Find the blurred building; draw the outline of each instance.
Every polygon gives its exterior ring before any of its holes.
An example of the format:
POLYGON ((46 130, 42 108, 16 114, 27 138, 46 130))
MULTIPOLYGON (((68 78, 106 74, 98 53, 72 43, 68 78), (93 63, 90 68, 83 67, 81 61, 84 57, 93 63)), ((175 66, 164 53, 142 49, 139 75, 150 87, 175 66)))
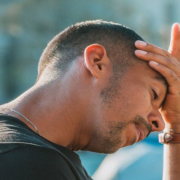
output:
POLYGON ((125 25, 133 29, 146 40, 167 49, 170 36, 170 28, 173 22, 179 21, 180 13, 179 9, 180 5, 180 1, 170 0, 158 0, 160 1, 153 0, 144 2, 143 0, 137 0, 133 1, 129 0, 124 1, 122 0, 113 0, 109 1, 99 0, 93 0, 89 1, 85 0, 77 0, 73 1, 57 0, 0 0, 0 55, 1 59, 0 76, 0 104, 12 99, 33 85, 37 76, 37 68, 38 60, 42 51, 50 39, 66 27, 80 21, 96 19, 101 19, 109 21, 114 21, 125 25))
MULTIPOLYGON (((174 0, 153 0, 149 1, 137 0, 113 0, 109 1, 101 0, 73 0, 75 1, 59 0, 0 0, 0 104, 4 103, 14 98, 32 86, 36 80, 37 74, 37 68, 38 60, 42 52, 49 40, 66 27, 80 21, 96 19, 100 19, 117 22, 125 25, 133 29, 147 41, 167 49, 169 42, 171 25, 175 22, 180 22, 180 1, 174 0)), ((119 163, 112 161, 113 156, 110 158, 112 163, 116 163, 116 172, 114 167, 112 171, 114 174, 110 176, 105 176, 113 180, 120 179, 145 179, 144 177, 155 180, 161 179, 162 169, 162 146, 159 146, 157 142, 153 144, 151 141, 155 138, 157 141, 157 134, 155 134, 146 142, 142 143, 142 146, 130 147, 141 154, 135 153, 139 159, 128 158, 130 163, 124 167, 119 163), (152 172, 148 167, 149 171, 144 170, 145 165, 146 163, 149 167, 153 167, 153 164, 157 166, 152 172), (147 155, 147 159, 143 156, 147 155)), ((100 165, 100 164, 110 156, 101 155, 85 152, 79 152, 82 157, 83 162, 87 168, 89 173, 93 174, 100 165), (89 156, 94 157, 94 159, 89 157, 89 156)), ((126 153, 127 151, 131 157, 134 152, 127 148, 126 153)), ((121 156, 118 151, 117 156, 119 158, 118 162, 121 161, 121 156)), ((126 151, 122 149, 119 151, 123 153, 126 151)), ((97 173, 93 176, 99 177, 97 173)), ((100 169, 97 170, 101 173, 100 169)))

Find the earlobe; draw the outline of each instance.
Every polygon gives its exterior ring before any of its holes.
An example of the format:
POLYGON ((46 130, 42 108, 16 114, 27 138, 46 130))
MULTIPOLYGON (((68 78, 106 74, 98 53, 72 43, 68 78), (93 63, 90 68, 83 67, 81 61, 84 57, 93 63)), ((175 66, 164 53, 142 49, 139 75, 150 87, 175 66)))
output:
POLYGON ((96 78, 99 79, 102 73, 103 72, 107 69, 106 68, 109 64, 109 57, 108 59, 106 51, 104 47, 98 44, 93 44, 87 47, 86 48, 84 52, 84 62, 85 66, 90 73, 96 78))

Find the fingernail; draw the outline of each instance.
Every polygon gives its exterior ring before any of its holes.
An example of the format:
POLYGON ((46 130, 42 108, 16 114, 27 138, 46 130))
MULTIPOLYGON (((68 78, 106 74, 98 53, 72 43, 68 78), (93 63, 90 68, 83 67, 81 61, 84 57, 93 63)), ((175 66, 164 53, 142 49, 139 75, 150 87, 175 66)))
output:
POLYGON ((151 64, 157 65, 160 64, 154 61, 150 61, 151 64))
POLYGON ((142 50, 136 50, 135 52, 139 54, 145 55, 146 53, 147 55, 147 52, 142 50))
POLYGON ((136 45, 145 46, 147 45, 147 43, 143 41, 138 40, 138 41, 135 42, 136 45))

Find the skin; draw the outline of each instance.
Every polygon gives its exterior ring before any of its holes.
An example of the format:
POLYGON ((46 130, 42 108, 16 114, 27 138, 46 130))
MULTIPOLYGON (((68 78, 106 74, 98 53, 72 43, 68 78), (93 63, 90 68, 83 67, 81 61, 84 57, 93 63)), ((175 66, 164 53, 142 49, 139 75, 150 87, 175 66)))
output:
POLYGON ((98 126, 99 130, 96 138, 101 145, 100 145, 106 153, 111 153, 117 151, 119 148, 134 144, 136 142, 145 138, 151 132, 156 131, 160 131, 164 129, 164 123, 162 117, 159 112, 158 108, 164 99, 166 92, 166 86, 162 77, 156 72, 144 64, 139 64, 130 69, 122 79, 118 86, 118 91, 111 91, 110 95, 111 99, 103 105, 101 113, 102 118, 101 125, 98 126), (153 89, 159 96, 158 100, 154 98, 153 89), (157 123, 157 127, 155 126, 155 122, 157 123), (141 69, 141 71, 138 70, 141 69))
MULTIPOLYGON (((140 50, 136 50, 135 55, 139 58, 148 62, 150 67, 158 72, 165 78, 168 85, 168 90, 165 101, 160 109, 160 113, 161 113, 165 122, 165 132, 170 130, 175 132, 173 133, 180 133, 180 42, 180 27, 178 23, 175 23, 172 28, 170 47, 168 52, 162 49, 151 44, 147 44, 143 47, 141 42, 136 42, 136 47, 140 50)), ((180 174, 179 167, 180 169, 180 144, 174 144, 168 143, 170 144, 164 144, 164 153, 163 176, 163 180, 179 180, 180 174)))
POLYGON ((36 130, 26 121, 22 117, 15 113, 4 108, 9 107, 18 111, 27 117, 38 129, 42 137, 43 137, 54 143, 58 144, 73 150, 80 150, 80 149, 104 153, 111 153, 117 151, 119 148, 127 146, 145 138, 151 131, 161 131, 164 127, 164 123, 158 109, 164 98, 166 93, 166 87, 162 81, 157 80, 162 78, 157 72, 153 70, 144 63, 133 67, 117 82, 110 83, 110 79, 113 79, 113 66, 106 53, 106 49, 102 46, 98 44, 92 44, 85 49, 84 56, 79 57, 70 67, 64 75, 60 72, 49 73, 48 67, 44 73, 32 88, 10 103, 1 106, 2 111, 17 117, 21 120, 34 131, 36 130), (154 99, 153 91, 156 91, 160 97, 159 99, 154 99), (110 96, 105 103, 103 98, 110 96), (109 92, 103 91, 106 89, 112 89, 109 92), (105 92, 104 96, 102 96, 102 92, 105 92))
MULTIPOLYGON (((127 146, 145 138, 150 132, 157 131, 162 131, 164 128, 164 123, 162 116, 158 110, 165 98, 167 88, 164 75, 159 71, 157 72, 156 66, 150 62, 150 66, 146 65, 149 63, 141 63, 134 66, 120 79, 111 82, 114 76, 113 66, 106 53, 106 49, 102 46, 98 44, 92 44, 85 49, 83 56, 79 57, 76 61, 72 63, 66 73, 57 72, 49 73, 48 67, 33 87, 13 101, 7 104, 1 106, 1 111, 17 117, 21 120, 34 131, 36 132, 34 128, 18 114, 6 109, 7 106, 18 111, 27 117, 38 129, 42 136, 52 142, 63 146, 73 150, 78 150, 82 149, 96 152, 109 153, 116 152, 119 148, 127 146), (155 99, 154 91, 159 96, 155 99)), ((137 53, 138 58, 144 59, 149 55, 143 56, 137 53)), ((146 48, 150 46, 143 47, 136 44, 138 48, 146 48)))

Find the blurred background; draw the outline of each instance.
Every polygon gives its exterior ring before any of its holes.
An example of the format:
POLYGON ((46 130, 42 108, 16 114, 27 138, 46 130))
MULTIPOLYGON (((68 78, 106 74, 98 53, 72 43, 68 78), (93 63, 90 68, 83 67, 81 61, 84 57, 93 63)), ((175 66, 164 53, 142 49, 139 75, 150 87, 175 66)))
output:
MULTIPOLYGON (((37 67, 39 58, 47 43, 58 33, 65 28, 77 22, 88 20, 101 19, 109 21, 113 21, 127 26, 134 30, 139 34, 147 41, 161 47, 168 49, 171 27, 174 22, 180 22, 180 1, 176 0, 153 0, 149 1, 139 0, 90 0, 92 1, 84 0, 0 0, 0 104, 6 103, 19 95, 33 85, 37 76, 37 67)), ((153 133, 150 137, 145 140, 130 147, 124 148, 114 154, 108 155, 85 152, 81 151, 77 153, 81 156, 82 162, 89 174, 93 176, 95 180, 144 180, 158 180, 162 179, 162 163, 163 149, 162 145, 158 143, 157 137, 157 133, 153 133)))

